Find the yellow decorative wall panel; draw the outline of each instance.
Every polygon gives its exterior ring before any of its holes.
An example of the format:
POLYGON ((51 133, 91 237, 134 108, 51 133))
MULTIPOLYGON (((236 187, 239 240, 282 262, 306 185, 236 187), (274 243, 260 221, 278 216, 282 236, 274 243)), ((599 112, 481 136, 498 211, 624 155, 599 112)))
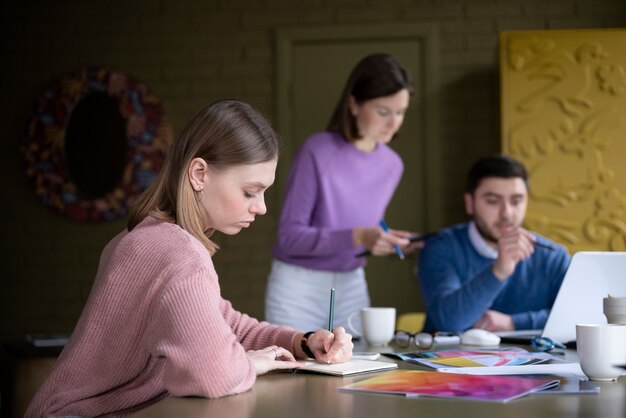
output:
POLYGON ((500 47, 502 146, 503 152, 523 162, 529 171, 530 181, 530 197, 526 226, 566 246, 570 252, 585 250, 603 250, 626 251, 626 29, 612 30, 582 30, 505 32, 500 35, 500 47))

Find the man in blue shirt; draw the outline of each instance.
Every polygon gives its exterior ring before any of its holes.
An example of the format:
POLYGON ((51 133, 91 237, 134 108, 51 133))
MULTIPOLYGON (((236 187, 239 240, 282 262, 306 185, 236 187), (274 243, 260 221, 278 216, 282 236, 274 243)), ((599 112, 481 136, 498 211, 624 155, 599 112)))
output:
POLYGON ((464 198, 466 211, 472 218, 471 222, 448 227, 427 241, 419 257, 419 280, 426 305, 427 316, 425 332, 446 331, 457 332, 472 328, 482 328, 493 332, 520 329, 543 329, 571 258, 563 247, 523 228, 522 224, 526 213, 528 197, 528 175, 523 165, 507 156, 495 155, 479 159, 469 170, 464 198))

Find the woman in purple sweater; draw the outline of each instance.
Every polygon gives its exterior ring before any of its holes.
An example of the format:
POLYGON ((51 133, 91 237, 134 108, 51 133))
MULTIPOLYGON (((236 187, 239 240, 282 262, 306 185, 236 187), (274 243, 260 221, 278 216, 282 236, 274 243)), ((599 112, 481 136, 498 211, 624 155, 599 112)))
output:
POLYGON ((387 145, 395 136, 402 124, 413 90, 410 74, 389 54, 373 54, 362 59, 352 71, 326 130, 309 137, 295 155, 286 189, 278 230, 278 241, 273 249, 274 259, 266 293, 265 319, 272 323, 290 325, 300 329, 316 329, 323 326, 327 320, 329 289, 336 288, 335 323, 345 326, 349 314, 369 305, 370 301, 364 274, 365 258, 355 256, 366 249, 376 256, 392 254, 394 244, 404 249, 409 245, 408 232, 392 231, 386 233, 378 226, 402 176, 403 164, 399 156, 387 145))
POLYGON ((218 279, 211 257, 219 247, 209 238, 215 230, 231 236, 250 226, 256 216, 265 214, 264 192, 273 183, 278 156, 278 141, 270 125, 260 114, 241 101, 217 101, 203 109, 186 127, 169 153, 164 167, 155 183, 141 196, 129 214, 128 228, 113 239, 103 251, 94 285, 78 324, 49 377, 31 402, 25 417, 74 416, 123 416, 168 396, 220 397, 249 390, 258 376, 271 370, 299 367, 298 358, 314 357, 323 362, 341 362, 351 358, 352 338, 341 328, 318 331, 307 336, 290 328, 258 321, 233 309, 230 303, 221 297, 218 279))

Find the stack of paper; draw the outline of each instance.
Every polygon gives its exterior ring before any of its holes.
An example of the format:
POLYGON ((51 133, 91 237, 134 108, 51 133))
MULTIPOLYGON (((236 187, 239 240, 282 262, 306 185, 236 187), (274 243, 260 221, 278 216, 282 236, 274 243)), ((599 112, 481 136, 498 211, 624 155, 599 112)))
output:
POLYGON ((568 362, 545 353, 532 353, 517 347, 505 348, 507 349, 489 350, 463 351, 456 350, 429 352, 421 352, 394 354, 395 357, 411 363, 417 364, 431 368, 441 372, 463 374, 490 375, 519 374, 556 374, 569 373, 584 376, 579 364, 575 362, 568 362))

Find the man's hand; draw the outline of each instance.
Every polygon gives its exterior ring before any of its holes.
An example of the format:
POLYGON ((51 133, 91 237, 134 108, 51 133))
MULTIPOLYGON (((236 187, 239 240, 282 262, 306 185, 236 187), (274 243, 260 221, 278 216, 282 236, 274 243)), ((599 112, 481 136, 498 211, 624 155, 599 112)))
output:
POLYGON ((522 228, 513 228, 502 235, 498 241, 498 257, 492 267, 494 275, 500 280, 503 281, 513 273, 518 262, 527 258, 534 252, 534 244, 535 238, 533 234, 522 228))
POLYGON ((484 329, 491 332, 504 331, 511 331, 515 329, 511 316, 497 311, 491 310, 487 310, 481 317, 473 326, 475 328, 479 328, 484 329))

